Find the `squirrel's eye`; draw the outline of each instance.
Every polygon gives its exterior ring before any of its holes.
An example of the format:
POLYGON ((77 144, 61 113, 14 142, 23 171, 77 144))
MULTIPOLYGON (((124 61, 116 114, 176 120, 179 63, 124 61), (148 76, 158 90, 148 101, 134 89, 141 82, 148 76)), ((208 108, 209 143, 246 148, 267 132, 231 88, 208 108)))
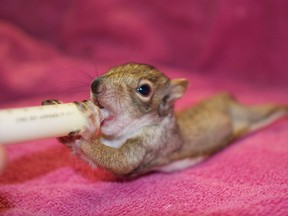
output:
POLYGON ((151 87, 147 84, 143 84, 137 88, 137 93, 138 91, 141 95, 146 97, 150 95, 151 91, 151 87))

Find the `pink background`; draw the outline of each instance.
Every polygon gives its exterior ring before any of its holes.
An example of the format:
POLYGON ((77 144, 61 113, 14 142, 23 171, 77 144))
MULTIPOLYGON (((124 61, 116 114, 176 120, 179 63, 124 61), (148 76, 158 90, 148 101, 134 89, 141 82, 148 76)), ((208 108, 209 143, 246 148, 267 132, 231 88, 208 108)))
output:
MULTIPOLYGON (((165 1, 155 0, 137 1, 121 0, 117 1, 107 0, 50 0, 46 1, 26 0, 0 0, 0 108, 37 105, 45 98, 57 98, 66 101, 86 99, 89 95, 89 85, 94 77, 108 70, 111 66, 132 61, 152 64, 171 77, 186 77, 191 82, 188 91, 184 98, 179 101, 177 108, 189 106, 200 99, 224 90, 232 92, 244 103, 260 103, 269 102, 288 104, 288 2, 284 0, 221 0, 193 0, 165 1)), ((7 215, 156 215, 209 215, 213 214, 230 215, 285 215, 288 211, 288 135, 288 119, 284 118, 271 126, 240 141, 198 166, 170 175, 155 173, 130 182, 108 181, 109 177, 101 171, 94 171, 74 157, 70 155, 69 151, 54 140, 38 141, 7 147, 10 163, 5 173, 0 179, 0 212, 7 215)))

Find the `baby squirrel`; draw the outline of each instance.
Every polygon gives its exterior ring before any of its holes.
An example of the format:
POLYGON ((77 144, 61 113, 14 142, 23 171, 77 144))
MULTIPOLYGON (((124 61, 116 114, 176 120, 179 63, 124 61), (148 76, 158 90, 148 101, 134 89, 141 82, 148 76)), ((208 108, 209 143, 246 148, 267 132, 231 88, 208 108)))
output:
MULTIPOLYGON (((115 67, 103 75, 94 79, 91 85, 91 99, 78 104, 82 111, 90 113, 91 125, 86 134, 81 135, 74 133, 58 139, 66 144, 89 163, 105 169, 120 177, 132 177, 155 170, 169 172, 179 170, 194 165, 215 153, 229 144, 237 138, 269 124, 279 118, 288 114, 288 106, 274 105, 246 106, 239 103, 230 94, 224 93, 215 96, 203 101, 187 110, 174 114, 174 102, 185 93, 188 83, 186 79, 170 79, 154 67, 146 64, 129 63, 115 67), (101 133, 94 131, 93 120, 95 113, 92 108, 96 105, 108 114, 101 124, 101 133)), ((44 104, 62 103, 55 100, 46 100, 44 104)))

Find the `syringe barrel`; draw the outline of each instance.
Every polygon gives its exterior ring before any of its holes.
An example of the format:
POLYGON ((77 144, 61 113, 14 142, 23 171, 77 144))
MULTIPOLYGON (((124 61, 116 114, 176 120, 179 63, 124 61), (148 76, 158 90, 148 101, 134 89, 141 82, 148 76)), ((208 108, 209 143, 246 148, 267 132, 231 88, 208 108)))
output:
MULTIPOLYGON (((66 136, 72 132, 78 131, 81 133, 85 128, 89 127, 89 122, 87 116, 77 108, 76 104, 72 103, 65 103, 67 104, 62 104, 32 107, 0 110, 0 144, 5 144, 16 143, 40 139, 57 137, 66 136)), ((99 116, 99 120, 98 122, 100 128, 100 112, 98 112, 99 116)), ((96 106, 96 110, 100 110, 96 106)))

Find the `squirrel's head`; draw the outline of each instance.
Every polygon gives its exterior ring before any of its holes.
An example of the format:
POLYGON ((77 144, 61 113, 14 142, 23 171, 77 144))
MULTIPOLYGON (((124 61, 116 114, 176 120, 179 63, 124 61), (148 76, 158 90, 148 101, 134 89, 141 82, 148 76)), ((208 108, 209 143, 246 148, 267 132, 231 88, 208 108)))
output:
POLYGON ((183 95, 187 87, 188 83, 186 79, 177 79, 171 80, 154 67, 144 64, 128 63, 130 64, 121 65, 113 68, 105 74, 93 80, 91 87, 91 100, 102 109, 103 109, 110 114, 102 123, 101 129, 103 134, 109 136, 121 136, 123 133, 137 130, 144 126, 158 124, 164 118, 174 116, 174 102, 183 95))

